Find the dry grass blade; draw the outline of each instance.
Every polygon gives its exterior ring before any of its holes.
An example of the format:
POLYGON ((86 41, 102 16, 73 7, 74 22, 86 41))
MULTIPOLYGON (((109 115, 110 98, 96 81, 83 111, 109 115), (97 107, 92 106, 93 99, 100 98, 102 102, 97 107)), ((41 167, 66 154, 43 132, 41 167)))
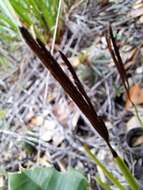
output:
MULTIPOLYGON (((81 96, 82 91, 78 89, 82 87, 81 86, 78 88, 72 82, 69 77, 68 77, 60 66, 51 54, 45 47, 43 43, 39 40, 35 41, 29 32, 28 32, 26 28, 22 27, 20 29, 22 35, 24 39, 28 45, 42 62, 51 73, 56 80, 58 81, 65 91, 72 99, 75 103, 88 119, 92 125, 100 135, 105 141, 109 147, 114 157, 118 156, 111 146, 109 140, 109 136, 108 131, 103 120, 100 119, 97 115, 94 109, 91 108, 91 107, 85 98, 85 94, 83 94, 81 96)), ((72 68, 72 72, 73 74, 73 70, 72 68)), ((75 74, 74 72, 74 76, 75 78, 75 74)), ((77 78, 74 79, 77 80, 77 78)), ((79 78, 78 81, 79 83, 79 78)), ((91 102, 90 103, 92 106, 91 102)))

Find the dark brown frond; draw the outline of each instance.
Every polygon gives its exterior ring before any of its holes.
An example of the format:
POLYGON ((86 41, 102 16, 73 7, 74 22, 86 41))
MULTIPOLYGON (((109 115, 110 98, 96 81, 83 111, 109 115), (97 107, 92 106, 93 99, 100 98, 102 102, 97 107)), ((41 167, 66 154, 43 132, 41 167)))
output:
POLYGON ((105 141, 109 147, 114 157, 118 155, 116 153, 113 149, 110 144, 108 131, 103 120, 98 117, 89 98, 84 89, 74 70, 71 64, 63 53, 61 51, 60 53, 64 61, 72 75, 74 80, 74 83, 73 83, 60 66, 51 54, 46 48, 44 44, 39 40, 37 38, 37 41, 33 39, 32 35, 30 34, 26 28, 22 27, 20 29, 22 35, 24 39, 28 45, 33 51, 41 61, 43 64, 50 72, 57 81, 58 81, 65 91, 71 98, 83 113, 88 119, 94 128, 105 141))
POLYGON ((106 34, 106 39, 109 51, 110 51, 112 58, 117 68, 119 73, 124 86, 127 94, 129 97, 129 85, 127 76, 124 66, 119 50, 118 45, 117 47, 116 41, 114 37, 111 25, 109 25, 108 34, 107 36, 106 34))

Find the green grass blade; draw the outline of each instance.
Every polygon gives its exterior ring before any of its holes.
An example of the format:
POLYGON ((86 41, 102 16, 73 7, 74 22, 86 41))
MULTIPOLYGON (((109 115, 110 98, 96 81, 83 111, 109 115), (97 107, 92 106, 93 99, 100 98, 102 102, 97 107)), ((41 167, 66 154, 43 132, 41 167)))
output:
POLYGON ((14 37, 9 36, 9 34, 5 33, 0 31, 0 40, 2 40, 8 43, 13 41, 14 37))
POLYGON ((29 14, 28 13, 29 11, 27 6, 25 6, 27 5, 21 2, 23 1, 12 0, 10 1, 11 5, 19 17, 21 21, 28 25, 29 26, 33 24, 33 22, 29 14))
POLYGON ((17 26, 14 22, 7 17, 1 13, 0 14, 0 21, 4 23, 4 25, 8 27, 17 32, 18 31, 17 26))
POLYGON ((87 145, 85 143, 84 148, 93 161, 101 168, 104 173, 113 184, 121 190, 126 190, 124 187, 115 176, 113 176, 111 172, 108 170, 106 168, 96 157, 91 151, 87 145))
POLYGON ((0 1, 0 19, 2 27, 3 25, 3 24, 9 28, 10 28, 17 33, 18 32, 18 28, 17 25, 18 27, 18 22, 15 16, 14 10, 13 9, 11 5, 8 0, 2 0, 4 1, 0 1))
POLYGON ((135 176, 134 178, 127 166, 122 159, 118 156, 119 157, 114 158, 114 159, 121 171, 127 181, 129 185, 132 190, 140 190, 140 188, 135 178, 135 176))
MULTIPOLYGON (((35 17, 36 19, 35 20, 39 22, 41 28, 47 28, 47 25, 45 25, 45 21, 43 20, 42 15, 43 14, 39 9, 35 0, 26 0, 27 5, 31 7, 31 15, 35 17)), ((39 2, 42 3, 42 1, 39 2)))
POLYGON ((101 180, 99 176, 96 176, 95 179, 98 184, 105 190, 112 190, 109 185, 101 180))
POLYGON ((42 34, 39 30, 38 28, 33 25, 33 30, 37 38, 41 40, 45 45, 46 43, 46 37, 45 39, 43 34, 42 36, 42 34))
POLYGON ((1 0, 0 3, 0 8, 1 12, 11 19, 12 20, 13 20, 13 16, 10 11, 9 8, 8 4, 8 0, 1 0))
POLYGON ((4 26, 0 24, 0 38, 3 42, 4 41, 8 42, 13 40, 17 37, 15 32, 14 32, 10 29, 9 28, 4 26))
POLYGON ((46 27, 47 25, 47 30, 49 31, 51 27, 52 26, 54 21, 55 21, 52 14, 51 13, 52 7, 52 3, 50 7, 49 8, 45 2, 45 0, 41 0, 41 4, 38 0, 36 0, 37 5, 42 14, 43 22, 44 20, 46 27))
POLYGON ((53 0, 50 4, 49 0, 47 4, 46 1, 47 0, 41 0, 41 2, 40 2, 37 0, 35 0, 37 5, 39 9, 42 13, 43 15, 43 19, 45 23, 47 26, 48 31, 55 25, 56 17, 57 9, 58 5, 57 3, 57 7, 54 6, 54 2, 53 0))

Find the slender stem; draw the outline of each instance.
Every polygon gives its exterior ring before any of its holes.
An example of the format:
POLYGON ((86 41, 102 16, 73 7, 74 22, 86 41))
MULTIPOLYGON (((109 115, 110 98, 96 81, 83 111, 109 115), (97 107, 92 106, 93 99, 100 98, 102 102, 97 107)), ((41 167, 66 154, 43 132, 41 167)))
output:
MULTIPOLYGON (((54 49, 56 38, 58 26, 59 19, 61 7, 62 0, 59 0, 58 10, 56 20, 54 32, 53 37, 51 50, 51 54, 53 55, 54 49)), ((48 82, 49 76, 49 72, 48 72, 46 77, 45 80, 45 88, 44 99, 44 103, 46 103, 47 95, 48 91, 48 87, 49 83, 48 82)))
POLYGON ((58 10, 56 20, 54 32, 53 37, 51 51, 52 56, 53 54, 54 49, 56 38, 57 32, 59 19, 61 8, 62 0, 59 0, 58 10))
POLYGON ((143 127, 143 123, 139 114, 137 107, 134 103, 131 104, 133 105, 135 112, 136 116, 141 126, 142 127, 143 127))

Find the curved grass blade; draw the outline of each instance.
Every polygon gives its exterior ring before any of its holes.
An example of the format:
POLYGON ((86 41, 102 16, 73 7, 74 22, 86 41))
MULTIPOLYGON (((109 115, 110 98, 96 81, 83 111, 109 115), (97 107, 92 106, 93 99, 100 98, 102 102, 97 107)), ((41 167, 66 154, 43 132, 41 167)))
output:
POLYGON ((6 16, 12 21, 14 21, 14 23, 16 23, 17 25, 17 23, 12 13, 11 7, 9 1, 7 0, 3 0, 1 1, 0 2, 0 9, 2 14, 6 16))
POLYGON ((101 180, 99 176, 96 176, 95 179, 98 184, 105 190, 112 190, 109 185, 109 184, 106 183, 101 180))
POLYGON ((21 21, 25 24, 29 26, 33 24, 32 18, 30 16, 28 10, 27 3, 26 5, 24 1, 11 0, 10 3, 13 8, 19 17, 21 21))
POLYGON ((44 0, 38 1, 40 0, 35 0, 36 3, 38 8, 41 13, 42 19, 45 25, 45 28, 46 26, 48 32, 51 32, 51 30, 55 24, 56 19, 56 15, 57 9, 55 9, 54 4, 54 2, 49 3, 49 0, 48 3, 48 7, 46 1, 44 0))
MULTIPOLYGON (((3 23, 6 27, 11 28, 13 31, 18 32, 18 28, 14 22, 3 14, 1 12, 0 14, 0 22, 3 22, 3 23)), ((2 24, 2 23, 1 23, 1 24, 2 24)))
POLYGON ((127 181, 129 185, 132 190, 140 190, 139 184, 137 182, 135 178, 135 176, 134 178, 127 166, 122 159, 118 156, 119 157, 114 158, 114 159, 121 171, 127 181))
POLYGON ((89 145, 84 144, 84 148, 85 150, 94 162, 99 166, 110 181, 117 187, 121 190, 126 190, 124 187, 115 176, 113 176, 111 172, 108 170, 106 168, 96 157, 91 151, 88 146, 89 145))
MULTIPOLYGON (((49 31, 49 27, 48 27, 46 22, 43 18, 43 11, 39 10, 38 4, 37 4, 35 0, 26 0, 27 6, 30 6, 31 8, 31 15, 35 17, 39 24, 40 24, 41 28, 46 29, 44 30, 49 31)), ((41 6, 45 7, 47 5, 44 4, 41 6)), ((40 1, 40 5, 41 4, 44 2, 40 1)))

